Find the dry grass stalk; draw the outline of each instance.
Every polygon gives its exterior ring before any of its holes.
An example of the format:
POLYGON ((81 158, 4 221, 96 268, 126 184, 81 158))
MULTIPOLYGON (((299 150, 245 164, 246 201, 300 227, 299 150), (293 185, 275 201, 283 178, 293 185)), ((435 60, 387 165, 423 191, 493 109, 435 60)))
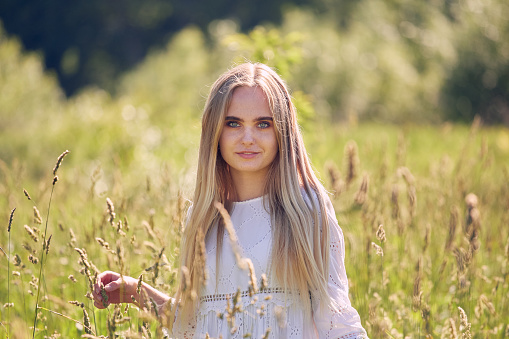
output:
POLYGON ((371 242, 371 246, 375 249, 376 253, 376 255, 378 255, 382 257, 383 257, 384 253, 382 247, 373 242, 371 242))
POLYGON ((459 210, 455 205, 451 210, 450 214, 449 225, 449 229, 448 236, 446 241, 445 250, 450 250, 452 246, 455 237, 457 226, 459 214, 459 210))
POLYGON ((69 233, 70 239, 69 245, 73 248, 74 248, 77 242, 77 241, 74 231, 71 229, 69 229, 69 233))
POLYGON ((42 224, 42 219, 39 211, 36 206, 33 206, 34 218, 34 223, 38 224, 42 224))
POLYGON ((99 237, 96 237, 95 239, 104 249, 110 253, 115 254, 115 251, 111 249, 108 242, 107 242, 103 239, 99 237))
POLYGON ((428 224, 426 224, 426 227, 424 241, 423 252, 426 252, 430 244, 431 240, 431 226, 428 224))
POLYGON ((108 222, 113 226, 114 226, 114 220, 116 216, 115 212, 114 211, 115 209, 113 204, 110 198, 106 198, 107 208, 107 212, 109 216, 108 222))
POLYGON ((263 290, 268 288, 268 281, 267 277, 265 273, 262 273, 261 276, 261 283, 260 290, 263 290))
POLYGON ((126 235, 126 233, 122 230, 123 226, 122 220, 120 220, 117 222, 117 226, 116 228, 117 232, 120 236, 125 237, 126 235))
POLYGON ((130 230, 129 225, 127 218, 127 217, 124 216, 124 224, 126 231, 129 231, 130 230))
POLYGON ((48 255, 49 250, 50 246, 50 242, 51 242, 52 235, 51 234, 47 241, 43 243, 43 252, 45 249, 46 255, 48 255))
POLYGON ((331 187, 334 192, 335 197, 337 197, 341 194, 344 189, 345 184, 341 177, 341 173, 340 172, 331 161, 326 166, 327 171, 329 175, 330 183, 331 187))
POLYGON ((78 307, 83 308, 85 307, 84 303, 76 301, 68 301, 69 304, 74 305, 78 307))
POLYGON ((90 291, 93 291, 93 286, 97 280, 97 275, 99 272, 97 268, 88 259, 87 252, 83 249, 75 248, 75 250, 80 256, 80 264, 82 264, 83 265, 84 273, 87 277, 89 282, 89 287, 90 291))
POLYGON ((465 201, 467 208, 467 214, 465 226, 464 230, 469 242, 472 255, 479 249, 480 245, 479 237, 480 227, 480 213, 478 207, 478 199, 476 195, 471 193, 466 196, 465 201))
POLYGON ((250 280, 249 283, 249 293, 250 297, 253 297, 258 291, 258 286, 255 271, 254 266, 252 262, 249 258, 244 258, 244 262, 245 261, 247 266, 248 266, 250 280))
POLYGON ((147 233, 148 234, 150 239, 155 240, 153 239, 158 239, 161 243, 161 240, 156 234, 150 225, 149 222, 145 221, 142 221, 142 225, 145 229, 147 233))
POLYGON ((376 233, 376 236, 377 238, 382 244, 386 242, 386 236, 385 231, 383 225, 384 224, 380 224, 376 233))
POLYGON ((402 177, 406 183, 408 187, 415 186, 415 178, 407 167, 399 167, 397 171, 398 176, 402 177))
POLYGON ((206 267, 206 254, 205 235, 203 231, 199 229, 196 236, 195 253, 195 266, 196 272, 202 272, 202 279, 200 279, 201 286, 205 285, 208 278, 208 273, 206 267))
POLYGON ((448 318, 445 323, 442 331, 441 338, 442 339, 458 339, 457 329, 456 328, 456 324, 453 318, 448 318))
POLYGON ((24 228, 29 235, 32 239, 34 242, 38 242, 38 237, 34 229, 27 225, 24 225, 24 228))
POLYGON ((360 186, 359 189, 355 195, 354 200, 355 204, 359 205, 363 205, 366 202, 368 189, 369 185, 369 176, 366 172, 363 176, 363 178, 360 186))
POLYGON ((412 302, 412 307, 413 311, 418 311, 421 307, 422 298, 421 283, 422 271, 421 273, 422 267, 422 260, 420 257, 415 267, 416 275, 414 279, 413 289, 412 302))
POLYGON ((55 167, 53 169, 53 175, 56 176, 57 171, 59 168, 63 160, 63 159, 69 152, 70 151, 66 150, 57 158, 57 161, 55 167))
POLYGON ((348 187, 351 183, 357 176, 358 166, 359 161, 358 154, 358 150, 357 145, 355 141, 350 140, 345 147, 345 155, 347 159, 347 167, 346 186, 348 187))
POLYGON ((10 213, 9 221, 8 225, 8 229, 7 229, 10 234, 10 232, 11 228, 13 219, 14 213, 16 209, 17 208, 13 208, 10 213))
POLYGON ((399 188, 397 184, 393 184, 395 185, 392 185, 391 195, 392 213, 392 218, 395 219, 399 218, 399 188))
POLYGON ((482 314, 486 309, 492 317, 496 315, 496 311, 494 306, 492 302, 490 302, 488 298, 483 294, 481 294, 477 302, 476 306, 474 310, 475 312, 475 316, 479 319, 481 318, 482 314))
POLYGON ((471 327, 471 323, 468 322, 468 318, 464 310, 460 307, 458 307, 458 308, 460 315, 460 331, 462 331, 463 332, 462 337, 464 339, 471 339, 471 331, 470 333, 471 327))
POLYGON ((141 293, 141 289, 143 282, 143 274, 140 274, 139 278, 138 279, 137 287, 136 291, 138 295, 141 293))
POLYGON ((26 196, 28 200, 32 200, 27 190, 25 189, 23 189, 24 195, 26 196))
POLYGON ((415 186, 409 186, 407 192, 409 204, 409 209, 410 217, 413 218, 415 217, 417 206, 417 199, 416 190, 415 186))
POLYGON ((226 308, 226 317, 227 323, 230 329, 230 333, 233 334, 237 331, 236 323, 235 322, 235 318, 237 313, 242 313, 243 311, 243 307, 241 302, 240 301, 240 289, 237 289, 237 290, 232 299, 232 302, 230 302, 230 296, 228 293, 226 296, 227 305, 226 308))
POLYGON ((241 252, 238 245, 238 241, 235 230, 231 221, 230 217, 228 213, 224 207, 220 202, 215 202, 214 206, 218 209, 224 221, 224 225, 229 237, 230 243, 234 253, 236 260, 237 264, 240 268, 244 270, 248 269, 247 264, 241 256, 241 252))
POLYGON ((116 251, 117 259, 119 266, 120 274, 123 275, 125 274, 125 263, 124 259, 125 253, 124 249, 120 240, 118 240, 116 246, 116 251))

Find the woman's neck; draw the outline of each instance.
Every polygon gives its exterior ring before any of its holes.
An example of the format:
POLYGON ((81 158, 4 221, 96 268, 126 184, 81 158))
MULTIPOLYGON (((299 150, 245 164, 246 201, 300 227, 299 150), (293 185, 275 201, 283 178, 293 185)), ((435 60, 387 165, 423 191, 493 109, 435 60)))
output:
POLYGON ((233 184, 235 188, 237 201, 244 201, 253 199, 262 196, 265 192, 266 175, 260 176, 238 174, 236 175, 232 175, 233 184))

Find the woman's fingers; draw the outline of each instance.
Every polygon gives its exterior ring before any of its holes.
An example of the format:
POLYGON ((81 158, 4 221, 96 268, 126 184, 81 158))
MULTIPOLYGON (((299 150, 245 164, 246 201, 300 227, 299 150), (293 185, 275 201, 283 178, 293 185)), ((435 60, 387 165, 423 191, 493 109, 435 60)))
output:
POLYGON ((108 292, 112 292, 116 290, 122 286, 122 284, 126 284, 125 283, 122 279, 118 279, 110 282, 104 286, 105 291, 108 292))
POLYGON ((132 298, 131 295, 135 294, 137 281, 133 277, 123 276, 115 272, 105 271, 98 275, 97 283, 93 287, 92 295, 94 300, 94 304, 97 308, 102 309, 106 308, 111 303, 117 303, 132 302, 132 298), (106 301, 106 305, 105 307, 104 301, 106 301), (106 297, 103 295, 106 294, 106 297))

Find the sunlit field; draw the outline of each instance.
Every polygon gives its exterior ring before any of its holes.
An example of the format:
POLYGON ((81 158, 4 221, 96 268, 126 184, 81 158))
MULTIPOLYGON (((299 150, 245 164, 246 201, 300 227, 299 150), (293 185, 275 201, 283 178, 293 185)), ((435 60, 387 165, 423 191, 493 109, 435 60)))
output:
MULTIPOLYGON (((359 311, 370 336, 402 338, 435 337, 455 338, 469 333, 474 338, 505 338, 509 332, 507 305, 508 292, 509 190, 508 181, 509 131, 501 128, 485 128, 475 124, 471 127, 446 124, 434 127, 368 125, 320 127, 306 133, 308 149, 325 185, 329 189, 346 242, 346 263, 352 303, 359 311)), ((2 217, 5 227, 0 237, 1 251, 1 334, 13 338, 26 338, 32 335, 38 297, 36 336, 77 337, 87 332, 97 336, 159 337, 162 329, 154 318, 129 306, 96 311, 87 295, 96 270, 112 269, 144 280, 171 294, 175 289, 179 273, 178 263, 180 234, 193 180, 193 166, 173 169, 163 158, 156 158, 157 170, 145 170, 122 165, 114 153, 97 163, 96 169, 71 160, 77 151, 70 149, 55 172, 59 179, 55 184, 53 171, 59 154, 48 160, 47 170, 37 179, 31 176, 31 159, 15 159, 9 163, 1 162, 2 175, 0 184, 2 217)))
MULTIPOLYGON (((431 31, 414 31, 416 42, 407 43, 406 37, 380 39, 356 24, 349 32, 337 33, 332 23, 298 10, 287 14, 280 28, 258 28, 247 34, 238 34, 233 22, 223 21, 212 24, 210 41, 196 28, 184 29, 173 37, 166 49, 152 52, 143 63, 120 78, 113 93, 90 87, 66 99, 52 73, 44 70, 39 54, 25 53, 17 40, 0 33, 0 338, 125 338, 162 338, 165 314, 155 314, 149 302, 142 310, 132 305, 95 309, 89 293, 97 272, 109 269, 143 280, 172 295, 183 275, 179 263, 179 244, 194 186, 200 127, 200 113, 214 78, 235 62, 247 59, 266 61, 289 81, 308 151, 319 177, 329 191, 346 243, 346 263, 351 300, 371 338, 509 338, 509 130, 505 127, 489 125, 478 119, 466 124, 448 122, 444 112, 439 112, 437 89, 446 81, 446 69, 456 61, 452 46, 440 47, 462 27, 442 29, 436 15, 428 16, 438 32, 431 48, 416 38, 431 31), (314 31, 301 32, 304 21, 314 31)), ((232 318, 244 305, 232 305, 217 315, 232 318)), ((389 11, 380 27, 391 26, 389 11)), ((472 109, 471 105, 455 105, 462 109, 472 109)))

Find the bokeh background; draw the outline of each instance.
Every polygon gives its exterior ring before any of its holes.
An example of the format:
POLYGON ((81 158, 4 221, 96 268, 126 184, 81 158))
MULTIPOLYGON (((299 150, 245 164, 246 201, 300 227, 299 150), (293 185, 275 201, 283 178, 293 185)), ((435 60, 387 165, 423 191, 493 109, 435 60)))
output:
POLYGON ((211 84, 227 68, 246 60, 263 62, 275 68, 289 83, 309 152, 317 172, 330 192, 347 241, 347 260, 352 300, 372 337, 402 338, 431 337, 453 338, 469 334, 476 338, 501 338, 509 336, 509 281, 509 5, 506 0, 377 0, 215 1, 197 0, 33 1, 1 0, 0 5, 0 215, 6 226, 15 207, 12 229, 0 232, 0 269, 4 278, 0 284, 0 337, 30 338, 35 315, 36 291, 41 293, 36 336, 77 337, 84 333, 84 311, 88 311, 96 335, 148 336, 143 330, 161 334, 156 321, 137 316, 138 312, 95 311, 85 295, 89 284, 76 248, 86 249, 99 270, 112 268, 137 277, 142 273, 158 287, 172 294, 178 278, 178 248, 183 214, 193 190, 202 109, 211 84), (59 171, 60 181, 54 186, 52 170, 58 155, 70 149, 59 171), (43 256, 42 243, 51 233, 53 241, 46 260, 43 256), (117 218, 111 223, 105 198, 114 202, 117 218), (384 225, 387 241, 379 237, 379 226, 384 225), (386 255, 380 257, 372 243, 381 246, 386 255), (72 299, 85 303, 82 308, 67 303, 72 299), (459 306, 469 318, 460 318, 459 306), (37 243, 26 227, 36 232, 37 243), (25 199, 24 188, 33 200, 25 199))

